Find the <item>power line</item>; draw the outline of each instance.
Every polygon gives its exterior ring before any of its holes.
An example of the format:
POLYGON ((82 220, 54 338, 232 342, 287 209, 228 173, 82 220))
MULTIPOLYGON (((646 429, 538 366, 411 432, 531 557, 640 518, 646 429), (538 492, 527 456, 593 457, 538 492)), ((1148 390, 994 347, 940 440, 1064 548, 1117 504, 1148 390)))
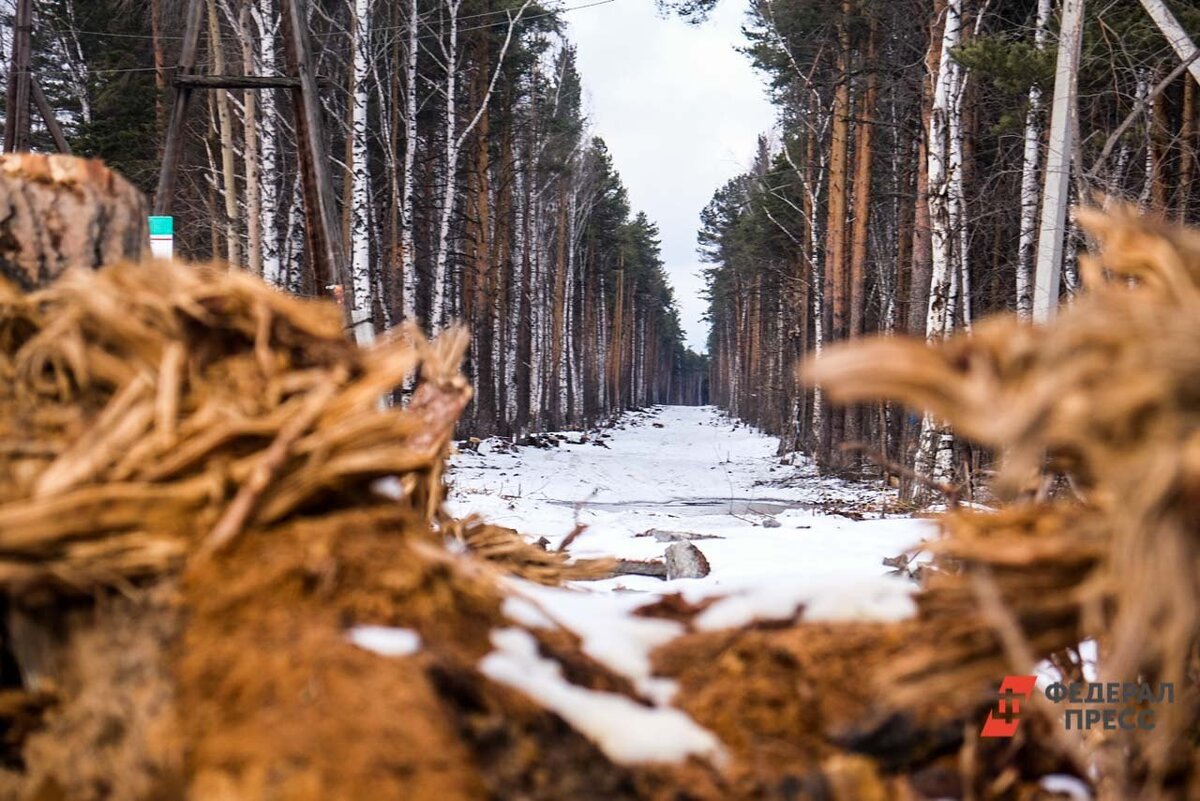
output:
MULTIPOLYGON (((69 34, 154 41, 154 36, 146 34, 135 34, 72 28, 61 29, 57 28, 46 28, 47 32, 60 35, 69 34)), ((597 0, 594 2, 548 10, 542 13, 522 17, 524 21, 610 4, 617 0, 597 0)), ((484 17, 510 14, 512 10, 497 10, 459 17, 460 22, 484 17)), ((491 23, 459 29, 459 33, 479 30, 508 22, 508 18, 491 23)), ((377 26, 373 31, 405 30, 407 25, 377 26)), ((159 40, 181 41, 184 37, 176 35, 160 35, 159 40)), ((336 31, 323 33, 314 33, 313 36, 345 36, 345 32, 336 31)))
MULTIPOLYGON (((115 74, 124 73, 147 72, 152 72, 157 71, 158 67, 149 67, 119 68, 107 69, 89 69, 87 74, 115 74)), ((169 68, 163 68, 165 72, 169 68)))
MULTIPOLYGON (((521 21, 528 21, 564 13, 605 5, 615 2, 617 0, 596 0, 596 1, 579 5, 549 10, 539 14, 535 14, 521 17, 521 21)), ((482 25, 459 29, 459 34, 508 23, 509 19, 494 22, 482 25)), ((488 12, 463 17, 459 17, 459 21, 485 16, 490 16, 496 14, 510 14, 511 10, 488 12)), ((406 30, 406 25, 374 27, 372 31, 406 30)), ((332 33, 320 34, 326 36, 337 35, 332 33)), ((430 36, 430 33, 423 36, 430 36)))
MULTIPOLYGON (((567 12, 607 5, 617 0, 595 0, 592 2, 521 17, 519 21, 528 21, 567 12)), ((159 68, 152 66, 143 67, 100 69, 89 70, 89 74, 108 75, 147 72, 156 72, 159 68)), ((51 29, 53 33, 64 34, 69 33, 108 36, 149 40, 153 37, 137 34, 126 34, 70 29, 66 31, 51 29)), ((517 20, 513 18, 459 29, 458 33, 461 34, 509 23, 517 20)), ((381 31, 401 29, 407 26, 385 26, 373 29, 373 31, 381 31)), ((463 17, 459 20, 487 16, 496 13, 510 13, 506 12, 491 12, 463 17)), ((424 34, 419 38, 430 38, 438 34, 424 34)), ((175 67, 163 67, 163 73, 173 69, 175 67)), ((183 37, 170 36, 161 38, 180 39, 183 37)), ((340 35, 331 33, 326 36, 340 35)))

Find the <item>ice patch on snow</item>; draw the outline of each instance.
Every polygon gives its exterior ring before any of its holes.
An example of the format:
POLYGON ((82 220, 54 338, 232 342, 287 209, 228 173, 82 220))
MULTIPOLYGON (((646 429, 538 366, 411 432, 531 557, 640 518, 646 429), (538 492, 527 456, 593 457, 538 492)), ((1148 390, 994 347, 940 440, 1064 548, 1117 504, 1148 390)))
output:
POLYGON ((480 670, 492 680, 520 690, 559 716, 594 743, 613 761, 624 764, 645 763, 675 763, 695 755, 721 761, 723 752, 718 739, 680 710, 669 707, 646 707, 622 695, 582 688, 566 681, 558 664, 539 656, 536 640, 525 630, 514 628, 492 631, 491 639, 495 649, 480 662, 480 670))
POLYGON ((352 644, 369 651, 388 657, 410 656, 420 651, 421 641, 419 634, 411 629, 369 625, 352 627, 347 633, 347 638, 352 644))
POLYGON ((696 629, 707 631, 739 627, 758 621, 791 619, 800 605, 804 606, 803 619, 807 621, 892 621, 905 619, 915 615, 916 607, 912 595, 915 587, 906 580, 884 576, 871 580, 829 583, 818 585, 781 581, 769 582, 720 599, 695 619, 696 629))

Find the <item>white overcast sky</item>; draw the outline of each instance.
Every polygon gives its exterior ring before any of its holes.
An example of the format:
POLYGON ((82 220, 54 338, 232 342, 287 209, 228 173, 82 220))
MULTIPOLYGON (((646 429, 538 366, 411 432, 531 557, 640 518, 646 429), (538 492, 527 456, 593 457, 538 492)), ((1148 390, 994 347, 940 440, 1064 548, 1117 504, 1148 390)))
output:
POLYGON ((744 0, 721 0, 709 21, 695 27, 677 18, 660 18, 653 0, 616 0, 609 4, 569 11, 563 17, 569 22, 568 38, 575 44, 585 92, 585 109, 595 133, 606 141, 635 211, 642 210, 659 225, 664 260, 678 300, 688 344, 697 351, 706 350, 707 326, 701 319, 706 307, 700 296, 703 285, 695 244, 700 212, 720 185, 750 166, 758 134, 770 130, 776 114, 766 98, 763 79, 736 48, 745 43, 741 32, 746 6, 744 0))

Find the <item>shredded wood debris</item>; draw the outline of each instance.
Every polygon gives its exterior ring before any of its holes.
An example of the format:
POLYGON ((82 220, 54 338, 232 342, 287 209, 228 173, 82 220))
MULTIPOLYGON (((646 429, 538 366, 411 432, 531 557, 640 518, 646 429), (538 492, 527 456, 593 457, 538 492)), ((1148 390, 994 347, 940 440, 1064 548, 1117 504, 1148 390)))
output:
POLYGON ((937 546, 944 569, 918 600, 922 618, 938 636, 933 645, 899 657, 887 671, 901 698, 947 693, 981 679, 1030 670, 1029 657, 1045 658, 1090 638, 1101 644, 1100 680, 1171 682, 1180 691, 1175 703, 1161 706, 1154 731, 1112 732, 1112 745, 1091 750, 1085 760, 1104 798, 1190 798, 1200 795, 1200 759, 1197 755, 1200 616, 1200 232, 1142 217, 1128 207, 1078 210, 1079 220, 1098 248, 1079 257, 1086 292, 1072 299, 1047 326, 1033 326, 1006 315, 983 321, 972 332, 933 344, 894 338, 833 347, 806 366, 806 375, 839 403, 888 398, 935 413, 960 433, 995 450, 999 461, 995 488, 1000 497, 1015 498, 1037 473, 1065 475, 1075 496, 983 514, 963 511, 945 518, 946 540, 937 546))

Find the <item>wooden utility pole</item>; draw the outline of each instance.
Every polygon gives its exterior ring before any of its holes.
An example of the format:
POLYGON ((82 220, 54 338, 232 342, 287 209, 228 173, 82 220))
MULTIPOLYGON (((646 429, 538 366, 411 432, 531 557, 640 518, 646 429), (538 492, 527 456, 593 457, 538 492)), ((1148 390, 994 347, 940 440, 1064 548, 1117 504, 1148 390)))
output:
POLYGON ((329 159, 326 154, 321 114, 322 110, 309 40, 306 16, 302 9, 303 0, 281 0, 281 12, 287 68, 301 84, 293 89, 293 104, 306 219, 306 235, 318 290, 330 284, 340 285, 344 293, 343 307, 348 325, 353 326, 352 312, 355 307, 352 282, 346 268, 346 258, 338 220, 329 159))
POLYGON ((227 88, 273 90, 281 87, 292 91, 306 222, 306 235, 318 293, 330 286, 341 286, 345 294, 343 306, 349 325, 353 302, 353 286, 346 272, 345 255, 338 219, 328 158, 324 150, 322 109, 303 4, 306 0, 279 0, 288 76, 197 75, 195 71, 204 0, 188 0, 182 48, 173 83, 175 92, 154 205, 155 215, 170 214, 191 95, 196 89, 227 88))
POLYGON ((7 110, 4 134, 4 149, 6 153, 28 151, 30 147, 31 114, 30 103, 35 103, 59 153, 70 154, 71 151, 64 134, 32 70, 32 35, 33 13, 32 0, 17 0, 14 16, 11 59, 7 90, 7 110))
POLYGON ((183 40, 175 74, 174 94, 163 152, 163 159, 153 205, 153 214, 161 216, 169 215, 173 204, 175 181, 185 128, 193 90, 192 84, 178 80, 191 75, 194 71, 201 27, 202 7, 200 0, 190 0, 186 9, 183 40))
POLYGON ((1045 322, 1053 316, 1057 308, 1064 246, 1064 236, 1076 113, 1077 78, 1084 18, 1084 0, 1064 0, 1063 5, 1052 107, 1035 275, 1033 317, 1036 322, 1045 322))

